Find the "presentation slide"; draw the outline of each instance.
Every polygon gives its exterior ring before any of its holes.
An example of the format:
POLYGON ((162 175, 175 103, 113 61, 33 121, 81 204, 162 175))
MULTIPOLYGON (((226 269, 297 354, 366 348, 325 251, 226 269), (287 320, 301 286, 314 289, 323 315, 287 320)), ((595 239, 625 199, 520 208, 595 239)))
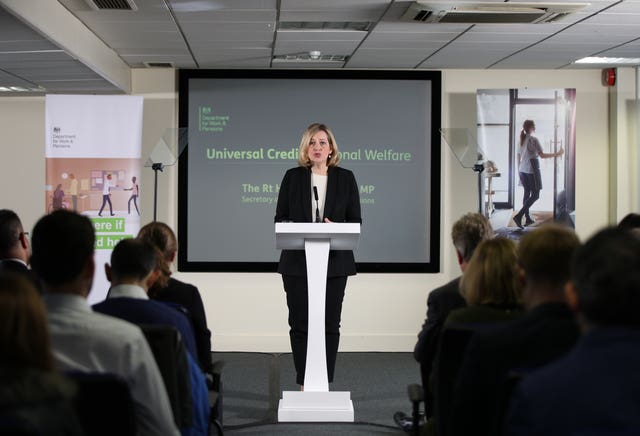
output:
POLYGON ((359 272, 434 272, 439 270, 440 162, 440 72, 273 71, 185 70, 180 72, 180 127, 188 129, 188 146, 179 159, 179 270, 184 271, 275 271, 280 252, 275 248, 274 215, 280 184, 286 170, 298 165, 298 150, 302 134, 312 122, 324 123, 333 131, 340 153, 340 166, 353 171, 359 186, 363 222, 358 249, 354 252, 359 272))

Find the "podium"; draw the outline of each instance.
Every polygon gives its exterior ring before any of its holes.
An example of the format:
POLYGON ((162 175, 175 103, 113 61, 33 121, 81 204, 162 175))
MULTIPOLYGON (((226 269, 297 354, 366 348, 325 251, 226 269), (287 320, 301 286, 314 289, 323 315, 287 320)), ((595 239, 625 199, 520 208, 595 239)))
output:
POLYGON ((357 246, 360 230, 360 223, 275 223, 276 248, 290 250, 305 250, 307 266, 308 292, 308 333, 304 391, 284 391, 278 410, 278 422, 353 422, 355 417, 350 392, 330 392, 327 373, 325 337, 325 311, 326 285, 329 250, 354 250, 357 246))

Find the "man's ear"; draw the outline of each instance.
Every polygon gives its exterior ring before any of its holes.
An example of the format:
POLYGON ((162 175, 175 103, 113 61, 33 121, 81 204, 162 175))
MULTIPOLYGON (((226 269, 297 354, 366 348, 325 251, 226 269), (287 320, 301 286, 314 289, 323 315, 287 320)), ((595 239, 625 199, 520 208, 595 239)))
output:
POLYGON ((22 231, 19 235, 19 241, 23 249, 26 250, 29 248, 29 242, 27 237, 25 233, 23 232, 22 231))
POLYGON ((564 287, 564 291, 566 302, 569 307, 575 314, 579 313, 579 298, 577 294, 577 291, 573 282, 574 281, 568 281, 564 287))
POLYGON ((172 263, 174 262, 177 255, 177 251, 174 251, 171 256, 170 261, 172 263))
POLYGON ((455 249, 457 257, 458 263, 460 265, 462 265, 464 261, 464 260, 463 256, 458 249, 455 249))
POLYGON ((112 282, 112 269, 109 263, 105 263, 104 266, 106 276, 108 281, 111 282, 112 282))

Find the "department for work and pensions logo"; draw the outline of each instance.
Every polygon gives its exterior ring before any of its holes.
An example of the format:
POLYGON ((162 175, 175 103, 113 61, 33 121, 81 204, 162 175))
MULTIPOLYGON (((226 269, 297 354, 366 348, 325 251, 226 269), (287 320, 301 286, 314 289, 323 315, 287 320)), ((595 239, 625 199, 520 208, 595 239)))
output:
POLYGON ((74 143, 76 139, 76 134, 62 134, 62 129, 58 126, 53 126, 52 128, 51 143, 52 147, 57 148, 70 148, 74 143))

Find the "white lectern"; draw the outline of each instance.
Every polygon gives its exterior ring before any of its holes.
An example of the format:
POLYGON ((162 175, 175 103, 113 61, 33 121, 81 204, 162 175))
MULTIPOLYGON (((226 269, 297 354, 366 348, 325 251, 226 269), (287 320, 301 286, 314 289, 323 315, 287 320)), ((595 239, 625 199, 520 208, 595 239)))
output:
POLYGON ((327 373, 325 337, 325 311, 326 285, 329 250, 354 250, 357 246, 360 230, 360 223, 275 223, 277 249, 300 250, 304 248, 307 262, 308 294, 308 333, 304 391, 284 391, 278 410, 278 418, 279 422, 288 421, 307 422, 332 421, 352 422, 354 418, 354 411, 349 392, 330 392, 327 373))

